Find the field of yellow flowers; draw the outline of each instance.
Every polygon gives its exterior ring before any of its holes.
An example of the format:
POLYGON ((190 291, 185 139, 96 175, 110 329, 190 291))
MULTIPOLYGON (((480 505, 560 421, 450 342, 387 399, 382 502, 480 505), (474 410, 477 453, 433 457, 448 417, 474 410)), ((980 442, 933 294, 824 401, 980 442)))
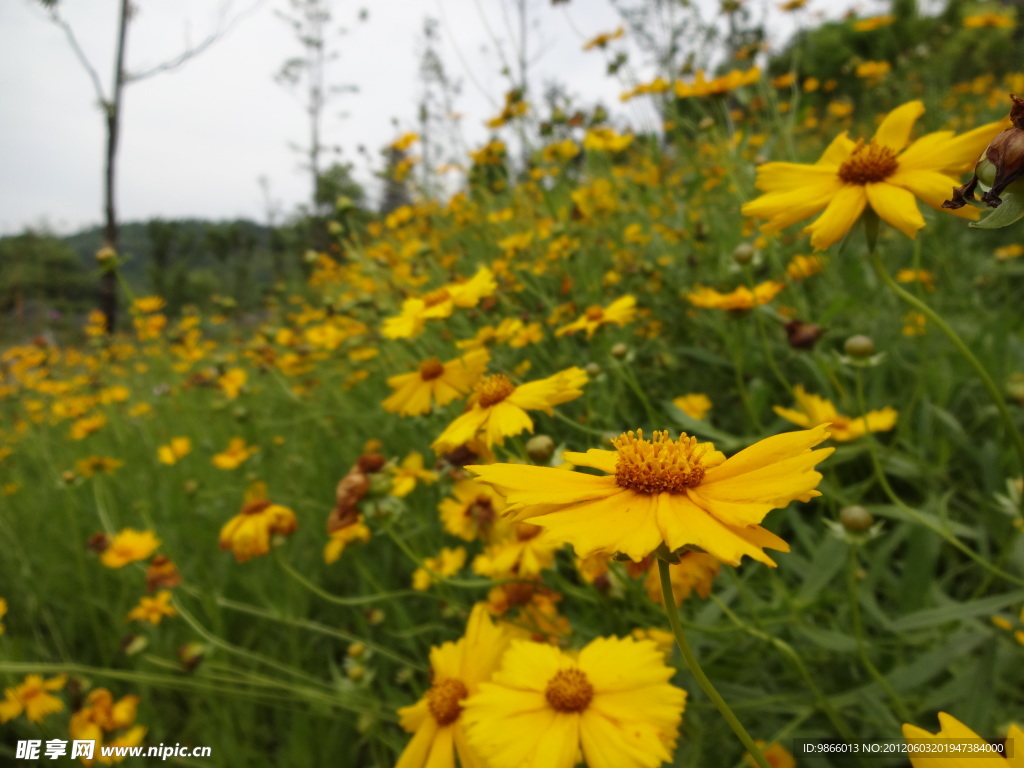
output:
POLYGON ((160 296, 130 296, 133 332, 105 337, 102 316, 92 316, 83 344, 24 343, 0 356, 0 757, 15 764, 19 742, 210 746, 210 758, 177 750, 168 764, 538 768, 692 766, 939 765, 935 757, 885 749, 945 736, 968 745, 1017 736, 1015 757, 960 755, 943 766, 1023 766, 1024 656, 1024 549, 1021 545, 1024 377, 1019 230, 967 226, 1002 193, 1010 210, 1021 75, 991 76, 878 108, 836 97, 824 107, 798 106, 799 84, 749 71, 640 85, 628 98, 673 95, 684 106, 663 143, 602 124, 560 129, 517 183, 503 171, 509 149, 499 138, 472 153, 473 187, 447 201, 403 207, 358 232, 339 206, 330 249, 310 255, 309 285, 254 316, 169 315, 160 296))

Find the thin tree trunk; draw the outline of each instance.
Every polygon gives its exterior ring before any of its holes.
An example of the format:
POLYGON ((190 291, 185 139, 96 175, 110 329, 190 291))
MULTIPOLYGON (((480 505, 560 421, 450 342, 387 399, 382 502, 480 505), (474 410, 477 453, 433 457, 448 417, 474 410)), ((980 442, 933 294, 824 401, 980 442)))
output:
MULTIPOLYGON (((104 232, 105 245, 117 253, 119 244, 119 230, 117 218, 115 194, 116 168, 122 95, 125 77, 124 64, 129 16, 129 0, 121 0, 118 39, 112 99, 106 106, 107 145, 105 158, 104 195, 105 223, 104 232)), ((111 334, 116 327, 118 304, 117 282, 115 270, 109 267, 103 271, 99 289, 99 305, 106 318, 106 331, 111 334)))

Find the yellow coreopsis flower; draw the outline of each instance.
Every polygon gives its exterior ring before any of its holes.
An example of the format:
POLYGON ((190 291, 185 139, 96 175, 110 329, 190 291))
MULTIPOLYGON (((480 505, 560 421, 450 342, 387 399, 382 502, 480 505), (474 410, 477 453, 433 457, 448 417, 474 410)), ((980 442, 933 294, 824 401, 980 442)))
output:
POLYGON ((998 28, 1012 28, 1016 25, 1013 18, 1006 15, 994 13, 971 14, 963 17, 962 23, 965 28, 972 29, 977 29, 989 27, 998 28))
POLYGON ((217 381, 218 385, 229 399, 236 399, 247 382, 248 377, 246 371, 240 368, 234 368, 225 372, 217 381))
POLYGON ((482 298, 493 295, 497 287, 493 273, 487 267, 481 267, 474 276, 465 282, 449 284, 430 292, 419 298, 405 299, 400 314, 386 319, 383 328, 383 335, 388 339, 408 338, 418 335, 428 319, 441 319, 450 317, 456 307, 474 307, 482 298))
POLYGON ((212 456, 212 462, 217 468, 225 470, 231 470, 236 468, 247 460, 260 449, 256 446, 248 446, 243 438, 232 438, 227 449, 223 452, 212 456))
MULTIPOLYGON (((743 215, 770 220, 761 229, 766 232, 778 231, 825 210, 823 214, 803 231, 811 233, 811 244, 818 250, 824 250, 843 238, 868 206, 884 221, 913 239, 924 224, 915 197, 939 211, 958 182, 956 176, 972 168, 987 145, 1006 125, 1006 120, 985 125, 959 136, 950 131, 940 131, 923 136, 908 146, 910 134, 915 122, 924 112, 923 102, 912 101, 890 112, 882 122, 871 140, 854 142, 845 131, 837 137, 814 165, 779 162, 766 163, 758 168, 756 187, 766 194, 742 206, 743 215)), ((978 218, 979 212, 969 206, 951 212, 969 218, 978 218)))
POLYGON ((527 523, 517 523, 505 529, 507 533, 501 540, 487 547, 484 553, 474 559, 472 566, 475 573, 494 579, 529 578, 538 577, 542 570, 552 567, 555 553, 562 545, 560 541, 552 539, 544 534, 543 528, 527 523))
POLYGON ((70 439, 81 440, 103 427, 107 422, 107 418, 104 414, 99 413, 76 420, 72 425, 69 434, 70 439))
POLYGON ((365 524, 365 517, 360 514, 353 523, 330 532, 330 538, 324 549, 324 557, 325 563, 330 564, 336 562, 342 555, 347 546, 356 541, 367 542, 371 535, 371 531, 365 524))
POLYGON ((507 630, 491 621, 484 604, 477 604, 469 617, 464 637, 454 643, 448 642, 432 648, 430 653, 431 687, 416 704, 398 710, 402 727, 414 735, 398 760, 395 768, 455 768, 455 754, 464 768, 481 768, 480 759, 467 742, 463 714, 463 702, 477 691, 481 683, 491 678, 508 645, 510 635, 507 630))
POLYGON ((743 311, 768 303, 785 287, 784 283, 773 281, 767 281, 756 285, 752 291, 745 286, 741 286, 730 292, 724 294, 709 288, 701 287, 686 295, 687 300, 696 307, 718 309, 730 311, 743 311))
POLYGON ((575 321, 558 329, 554 335, 559 336, 574 334, 580 331, 585 331, 589 340, 599 327, 606 324, 614 323, 622 328, 634 319, 637 311, 635 297, 631 295, 625 295, 614 301, 606 307, 595 305, 590 307, 575 321))
MULTIPOLYGON (((109 763, 119 762, 124 758, 115 756, 106 757, 100 756, 100 751, 103 746, 112 747, 131 747, 140 745, 148 729, 141 725, 133 726, 140 697, 132 695, 125 696, 115 702, 110 691, 103 687, 90 692, 81 708, 72 715, 69 725, 69 733, 72 739, 94 741, 94 753, 100 762, 109 763), (108 741, 106 736, 115 731, 121 731, 118 735, 108 741)), ((93 760, 82 758, 84 764, 91 765, 93 760)))
POLYGON ((113 472, 124 465, 124 462, 112 457, 95 456, 91 456, 84 459, 81 459, 76 462, 76 469, 79 475, 83 477, 90 477, 97 474, 113 474, 113 472))
POLYGON ((162 445, 158 447, 158 460, 165 465, 173 465, 182 458, 191 452, 191 440, 187 437, 175 437, 170 440, 168 444, 162 445))
POLYGON ((891 25, 895 22, 895 16, 891 14, 885 14, 859 20, 853 23, 853 27, 855 31, 873 31, 880 28, 891 25))
POLYGON ((25 677, 24 681, 17 686, 5 689, 5 699, 0 702, 0 723, 4 723, 17 717, 23 712, 30 722, 39 723, 47 716, 62 710, 65 704, 49 692, 62 689, 68 680, 65 674, 44 681, 41 676, 32 674, 25 677))
POLYGON ((908 753, 912 768, 1024 768, 1024 754, 1018 746, 1024 743, 1024 731, 1018 725, 1010 725, 1007 734, 1007 744, 1013 743, 1012 756, 1004 756, 1000 753, 991 751, 991 744, 958 720, 945 712, 940 712, 938 716, 940 727, 939 733, 933 734, 912 724, 903 724, 902 729, 905 740, 926 742, 944 740, 954 740, 958 744, 969 746, 974 743, 980 749, 986 749, 985 754, 973 753, 962 747, 960 752, 940 749, 933 753, 912 751, 908 753))
POLYGON ((583 45, 582 50, 587 51, 597 48, 605 48, 610 41, 621 38, 625 33, 624 26, 619 26, 614 32, 602 33, 589 40, 583 45))
POLYGON ((237 562, 244 562, 255 556, 265 555, 269 552, 271 534, 287 535, 297 529, 297 518, 291 509, 271 502, 265 498, 253 498, 256 494, 251 493, 239 513, 222 527, 219 537, 219 547, 223 550, 232 549, 237 562))
POLYGON ((437 480, 437 473, 424 468, 423 455, 416 451, 412 451, 408 454, 399 467, 390 466, 389 470, 393 474, 391 495, 400 498, 405 497, 415 489, 417 482, 421 481, 429 485, 437 480))
POLYGON ((133 308, 138 312, 146 314, 159 311, 166 306, 165 300, 159 296, 150 296, 137 299, 133 302, 133 308))
POLYGON ((517 640, 511 644, 491 682, 481 683, 478 693, 467 700, 463 717, 469 726, 469 741, 490 768, 514 768, 535 764, 535 756, 544 755, 544 768, 571 768, 578 763, 580 752, 589 768, 647 768, 671 761, 687 693, 668 682, 674 674, 653 642, 611 637, 594 639, 575 656, 550 645, 517 640))
POLYGON ((466 551, 462 546, 454 548, 442 548, 441 552, 436 557, 424 559, 424 566, 414 571, 412 586, 416 591, 426 591, 434 582, 434 576, 446 578, 454 575, 464 567, 466 560, 466 551))
POLYGON ((869 432, 890 431, 894 426, 898 417, 897 411, 890 407, 870 412, 864 416, 855 419, 838 413, 830 401, 819 396, 807 393, 802 385, 796 385, 794 392, 797 408, 792 409, 775 406, 774 410, 777 415, 801 427, 822 424, 829 424, 830 439, 840 442, 846 442, 854 440, 869 432))
POLYGON ((423 415, 429 412, 433 404, 442 406, 469 392, 482 375, 490 358, 488 350, 479 349, 444 363, 433 357, 423 362, 416 371, 387 378, 387 384, 395 392, 381 403, 386 411, 403 416, 423 415))
POLYGON ((674 84, 674 90, 677 97, 681 99, 698 96, 721 95, 742 86, 755 83, 760 79, 761 71, 757 66, 746 70, 733 70, 723 76, 707 80, 703 70, 698 71, 693 82, 689 84, 677 80, 674 84))
POLYGON ((586 372, 576 366, 549 377, 516 386, 503 374, 488 376, 477 385, 469 410, 454 420, 434 442, 431 447, 437 452, 449 451, 468 442, 480 434, 487 446, 502 444, 505 437, 513 436, 525 431, 533 432, 533 422, 526 411, 541 410, 550 414, 553 406, 573 400, 582 394, 582 387, 588 380, 586 372))
MULTIPOLYGON (((767 744, 762 740, 757 740, 755 743, 771 768, 796 768, 796 763, 794 757, 787 749, 777 742, 767 744)), ((745 756, 745 763, 752 768, 757 768, 757 764, 749 754, 748 752, 745 756)))
POLYGON ((164 616, 172 617, 178 614, 176 610, 170 603, 173 594, 168 590, 161 590, 152 598, 143 596, 137 606, 131 610, 127 616, 125 621, 148 621, 155 626, 159 624, 164 616))
POLYGON ((438 508, 443 525, 447 532, 466 541, 472 541, 478 538, 489 540, 496 518, 505 508, 504 499, 489 486, 470 479, 458 481, 452 490, 453 495, 441 501, 438 508))
POLYGON ((671 552, 693 545, 727 563, 738 565, 744 554, 774 567, 763 547, 788 551, 788 543, 759 525, 770 510, 787 506, 793 500, 807 501, 821 493, 815 490, 822 477, 813 467, 833 452, 831 448, 811 450, 829 437, 825 426, 782 434, 764 439, 728 459, 710 443, 702 443, 684 434, 676 441, 669 440, 667 432, 655 432, 651 441, 629 431, 613 441, 614 451, 592 449, 584 453, 564 452, 564 459, 574 465, 598 469, 608 474, 599 476, 545 467, 505 464, 466 467, 507 498, 506 515, 517 521, 529 521, 546 528, 554 539, 571 543, 580 557, 621 552, 637 563, 664 544, 671 552))
POLYGON ((139 531, 130 528, 126 528, 118 533, 109 543, 103 551, 100 558, 103 565, 110 568, 120 568, 133 562, 146 559, 159 547, 161 542, 151 530, 139 531))
POLYGON ((679 409, 692 418, 699 420, 703 420, 712 408, 712 402, 705 394, 699 393, 691 393, 673 399, 672 404, 679 409))
MULTIPOLYGON (((4 598, 0 598, 0 621, 7 615, 8 609, 8 604, 4 598)), ((5 626, 0 622, 0 635, 2 635, 5 631, 5 626)))

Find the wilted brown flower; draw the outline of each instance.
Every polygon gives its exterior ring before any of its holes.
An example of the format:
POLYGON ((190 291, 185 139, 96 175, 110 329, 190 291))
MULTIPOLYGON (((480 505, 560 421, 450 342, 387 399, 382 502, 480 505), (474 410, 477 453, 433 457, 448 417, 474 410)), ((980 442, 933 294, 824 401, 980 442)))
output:
POLYGON ((991 188, 982 194, 981 199, 991 207, 998 207, 1002 201, 1000 195, 1008 186, 1024 174, 1024 100, 1010 93, 1012 104, 1009 115, 1012 126, 1003 131, 992 140, 977 163, 973 176, 967 184, 954 188, 952 199, 943 202, 943 208, 954 209, 962 208, 970 200, 974 200, 974 191, 980 180, 991 188))
POLYGON ((355 464, 338 484, 336 490, 336 504, 327 521, 327 532, 332 533, 357 522, 359 513, 357 505, 370 489, 370 475, 380 471, 386 463, 386 457, 377 453, 368 453, 360 456, 355 464))

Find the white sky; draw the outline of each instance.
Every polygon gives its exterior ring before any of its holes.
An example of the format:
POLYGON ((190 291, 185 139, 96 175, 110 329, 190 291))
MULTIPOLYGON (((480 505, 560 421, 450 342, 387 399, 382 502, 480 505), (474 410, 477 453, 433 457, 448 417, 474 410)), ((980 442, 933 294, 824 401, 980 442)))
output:
MULTIPOLYGON (((153 218, 266 219, 258 177, 268 176, 273 197, 287 213, 308 198, 309 180, 289 142, 304 142, 309 128, 300 102, 272 79, 284 61, 301 53, 291 31, 273 12, 288 9, 287 0, 265 0, 226 37, 179 69, 130 85, 125 90, 117 195, 120 221, 153 218)), ((32 0, 1 0, 0 5, 0 94, 4 111, 0 126, 0 235, 43 224, 63 234, 100 221, 104 128, 93 87, 62 32, 32 0)), ((349 32, 332 40, 342 55, 332 67, 330 82, 357 84, 359 93, 343 95, 328 108, 323 142, 343 146, 343 158, 356 163, 358 177, 374 196, 377 186, 355 148, 363 143, 377 159, 377 151, 405 130, 414 130, 421 84, 418 74, 422 22, 427 15, 441 21, 442 55, 449 75, 464 85, 455 109, 464 115, 461 126, 469 146, 480 146, 489 135, 482 123, 498 111, 477 86, 497 102, 507 88, 488 31, 507 42, 510 37, 501 8, 512 8, 509 0, 334 0, 334 27, 346 26, 349 32), (367 22, 356 21, 362 7, 370 10, 367 22)), ((621 20, 608 0, 575 0, 552 8, 550 0, 528 0, 535 26, 531 86, 537 89, 552 78, 566 84, 581 106, 603 102, 620 121, 642 122, 636 100, 620 108, 621 84, 605 75, 605 57, 599 52, 582 53, 581 44, 590 37, 616 28, 621 20)), ((140 10, 129 31, 127 69, 137 72, 174 56, 215 28, 219 0, 136 0, 140 10)), ((64 13, 107 89, 112 74, 117 0, 63 0, 64 13)), ((852 4, 849 0, 813 0, 810 6, 837 15, 852 4)), ((770 8, 774 19, 782 16, 768 0, 747 0, 753 6, 770 8)), ((878 0, 861 0, 866 12, 877 11, 878 0)), ((255 0, 235 0, 235 9, 244 9, 255 0)), ((718 0, 701 0, 704 7, 717 8, 718 0)))

